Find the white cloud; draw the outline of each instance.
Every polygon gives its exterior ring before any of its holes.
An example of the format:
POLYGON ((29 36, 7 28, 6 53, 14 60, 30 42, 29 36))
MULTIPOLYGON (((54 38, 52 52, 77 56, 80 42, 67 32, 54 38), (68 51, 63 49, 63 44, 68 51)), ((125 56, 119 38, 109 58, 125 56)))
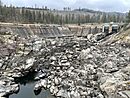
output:
POLYGON ((129 10, 130 8, 129 4, 130 6, 130 0, 77 0, 77 4, 76 2, 74 6, 73 4, 73 7, 79 6, 84 8, 97 9, 105 11, 116 11, 125 12, 129 10))
POLYGON ((62 0, 67 3, 72 4, 76 3, 77 0, 62 0))

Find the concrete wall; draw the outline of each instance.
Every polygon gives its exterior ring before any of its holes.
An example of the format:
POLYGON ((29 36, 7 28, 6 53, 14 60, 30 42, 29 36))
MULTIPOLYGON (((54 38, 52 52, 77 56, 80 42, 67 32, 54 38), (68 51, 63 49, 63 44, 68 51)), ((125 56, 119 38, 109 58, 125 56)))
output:
POLYGON ((96 27, 90 27, 92 26, 86 27, 80 26, 74 27, 64 26, 52 25, 54 26, 49 25, 51 26, 44 25, 26 24, 17 25, 11 24, 1 24, 0 27, 0 33, 3 34, 3 33, 8 32, 13 34, 17 34, 21 37, 26 38, 28 38, 35 35, 39 37, 47 38, 54 37, 62 37, 77 36, 85 36, 83 37, 88 36, 86 35, 92 33, 96 33, 100 32, 100 29, 96 27))
POLYGON ((95 34, 101 32, 101 28, 96 26, 92 27, 91 26, 87 27, 78 26, 76 27, 69 27, 71 32, 76 36, 80 36, 85 37, 89 34, 95 34))

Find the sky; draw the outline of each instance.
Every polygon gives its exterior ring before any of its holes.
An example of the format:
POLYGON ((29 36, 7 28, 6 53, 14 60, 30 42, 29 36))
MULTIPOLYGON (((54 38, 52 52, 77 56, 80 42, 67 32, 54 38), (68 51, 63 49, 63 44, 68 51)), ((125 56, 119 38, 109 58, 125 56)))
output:
POLYGON ((57 9, 63 9, 63 7, 71 7, 71 9, 80 8, 78 7, 82 8, 86 8, 96 10, 104 11, 115 12, 113 11, 120 12, 126 12, 130 10, 130 0, 0 0, 5 4, 9 5, 11 4, 15 6, 27 6, 34 7, 36 5, 37 7, 48 6, 48 8, 57 9))

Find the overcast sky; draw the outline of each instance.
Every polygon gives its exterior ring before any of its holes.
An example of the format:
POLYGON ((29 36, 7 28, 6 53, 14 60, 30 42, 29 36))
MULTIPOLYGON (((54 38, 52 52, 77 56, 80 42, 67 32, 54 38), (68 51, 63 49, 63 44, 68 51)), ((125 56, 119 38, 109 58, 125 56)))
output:
POLYGON ((4 4, 8 4, 6 5, 12 4, 16 6, 35 6, 36 3, 37 7, 48 6, 48 8, 62 9, 64 7, 71 7, 72 9, 77 8, 87 8, 96 10, 109 11, 127 12, 130 8, 130 0, 1 0, 4 4))

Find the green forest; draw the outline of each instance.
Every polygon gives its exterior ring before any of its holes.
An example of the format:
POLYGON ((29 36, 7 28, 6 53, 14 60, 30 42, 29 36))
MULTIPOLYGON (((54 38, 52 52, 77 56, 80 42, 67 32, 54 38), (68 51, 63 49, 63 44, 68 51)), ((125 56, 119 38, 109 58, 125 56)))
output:
POLYGON ((27 23, 36 23, 53 24, 76 24, 93 23, 98 23, 115 22, 122 22, 124 21, 124 17, 120 15, 111 15, 104 13, 95 13, 91 15, 89 14, 81 14, 79 13, 83 10, 80 9, 76 11, 79 12, 75 14, 70 12, 72 12, 75 10, 71 11, 66 11, 65 7, 64 10, 62 12, 66 14, 63 14, 59 13, 60 11, 53 9, 48 9, 47 6, 46 6, 42 8, 38 8, 22 7, 15 7, 11 5, 9 6, 3 5, 1 1, 0 2, 0 22, 10 22, 27 23))

